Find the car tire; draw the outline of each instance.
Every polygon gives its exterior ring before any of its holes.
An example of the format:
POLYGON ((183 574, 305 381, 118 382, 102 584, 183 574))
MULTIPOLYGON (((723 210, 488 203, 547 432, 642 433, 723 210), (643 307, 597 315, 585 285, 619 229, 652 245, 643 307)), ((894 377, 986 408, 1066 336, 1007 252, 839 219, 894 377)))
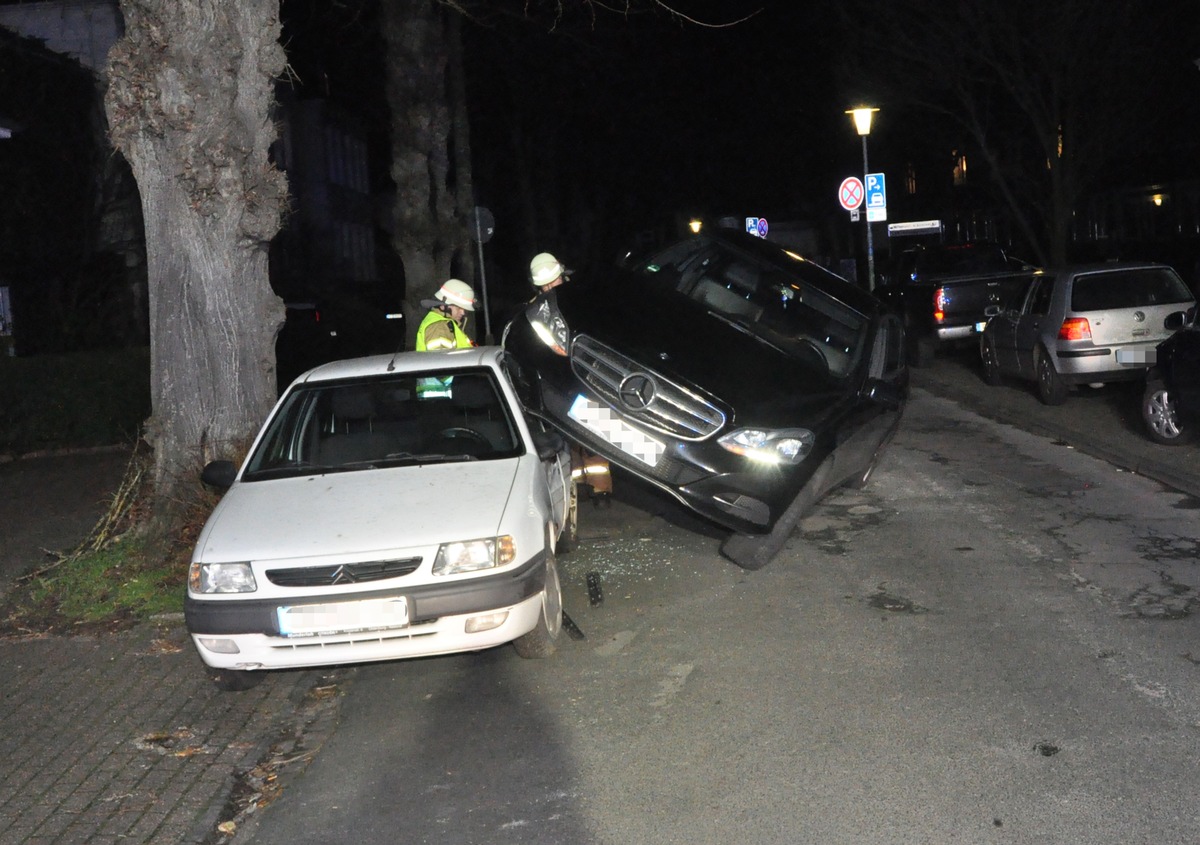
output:
POLYGON ((206 667, 208 676, 217 689, 224 692, 237 692, 246 691, 255 687, 262 683, 266 677, 266 671, 254 671, 234 670, 210 667, 206 667))
POLYGON ((799 521, 809 512, 815 503, 813 490, 819 489, 825 476, 831 468, 828 461, 813 475, 813 487, 802 490, 779 518, 771 531, 760 535, 733 533, 724 540, 720 547, 721 554, 743 570, 752 571, 760 570, 773 560, 782 549, 799 521))
POLYGON ((1182 445, 1191 441, 1193 432, 1180 425, 1176 405, 1165 385, 1161 380, 1152 380, 1147 382, 1141 404, 1141 413, 1148 437, 1154 442, 1164 445, 1182 445))
POLYGON ((1049 353, 1044 347, 1040 347, 1037 352, 1036 359, 1037 393, 1040 400, 1043 404, 1052 406, 1062 404, 1067 399, 1069 392, 1069 386, 1056 371, 1049 353))
POLYGON ((564 524, 556 544, 556 552, 566 554, 578 548, 578 522, 579 500, 578 482, 572 479, 570 486, 569 502, 564 524))
POLYGON ((990 386, 1000 386, 1004 380, 993 342, 984 335, 980 341, 980 355, 983 373, 983 380, 990 386))
POLYGON ((555 653, 558 639, 562 629, 563 611, 561 588, 557 570, 555 555, 551 545, 546 543, 545 578, 542 594, 541 610, 537 624, 532 630, 513 641, 514 649, 520 657, 527 659, 542 659, 550 657, 555 653))

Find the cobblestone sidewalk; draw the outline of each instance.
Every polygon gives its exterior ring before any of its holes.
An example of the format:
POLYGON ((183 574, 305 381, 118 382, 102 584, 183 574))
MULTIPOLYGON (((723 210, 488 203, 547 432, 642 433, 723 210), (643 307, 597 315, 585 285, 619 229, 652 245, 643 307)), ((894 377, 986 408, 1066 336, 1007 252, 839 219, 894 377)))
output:
POLYGON ((210 683, 179 619, 116 634, 0 641, 0 672, 4 678, 0 719, 0 845, 28 845, 221 843, 228 840, 242 819, 269 798, 277 768, 304 766, 322 733, 320 723, 331 728, 337 692, 320 671, 276 672, 250 691, 223 694, 210 683))

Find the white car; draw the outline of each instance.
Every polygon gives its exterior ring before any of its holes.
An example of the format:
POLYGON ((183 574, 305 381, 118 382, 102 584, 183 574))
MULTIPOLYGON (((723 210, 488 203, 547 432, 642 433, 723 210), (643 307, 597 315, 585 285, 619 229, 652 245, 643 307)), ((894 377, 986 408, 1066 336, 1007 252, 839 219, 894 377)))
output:
POLYGON ((214 681, 224 689, 241 689, 262 678, 258 670, 365 662, 479 650, 511 642, 522 657, 548 657, 561 630, 562 604, 555 555, 575 544, 577 503, 567 443, 522 415, 499 347, 401 354, 335 362, 315 368, 294 381, 273 410, 240 470, 228 461, 209 463, 202 476, 207 483, 228 489, 200 534, 190 565, 185 610, 187 628, 214 681))

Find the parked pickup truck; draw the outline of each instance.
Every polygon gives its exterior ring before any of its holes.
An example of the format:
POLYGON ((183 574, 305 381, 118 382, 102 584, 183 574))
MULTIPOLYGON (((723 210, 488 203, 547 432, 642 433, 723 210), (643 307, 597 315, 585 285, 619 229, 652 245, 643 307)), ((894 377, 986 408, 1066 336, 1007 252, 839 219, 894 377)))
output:
POLYGON ((1010 256, 998 243, 972 242, 955 245, 919 246, 904 250, 880 280, 875 294, 904 316, 909 344, 909 362, 916 366, 928 365, 941 344, 973 342, 991 314, 996 313, 1023 290, 1037 267, 1010 256))

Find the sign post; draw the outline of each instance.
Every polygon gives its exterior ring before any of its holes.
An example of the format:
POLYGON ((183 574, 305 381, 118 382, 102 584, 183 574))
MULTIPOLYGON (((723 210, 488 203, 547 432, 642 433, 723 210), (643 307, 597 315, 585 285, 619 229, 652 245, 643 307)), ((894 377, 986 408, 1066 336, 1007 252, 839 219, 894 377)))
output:
POLYGON ((484 323, 484 345, 491 344, 492 340, 490 324, 490 314, 488 306, 487 284, 484 263, 483 244, 490 240, 495 230, 495 220, 489 209, 481 206, 476 206, 472 212, 470 237, 477 243, 484 323))

